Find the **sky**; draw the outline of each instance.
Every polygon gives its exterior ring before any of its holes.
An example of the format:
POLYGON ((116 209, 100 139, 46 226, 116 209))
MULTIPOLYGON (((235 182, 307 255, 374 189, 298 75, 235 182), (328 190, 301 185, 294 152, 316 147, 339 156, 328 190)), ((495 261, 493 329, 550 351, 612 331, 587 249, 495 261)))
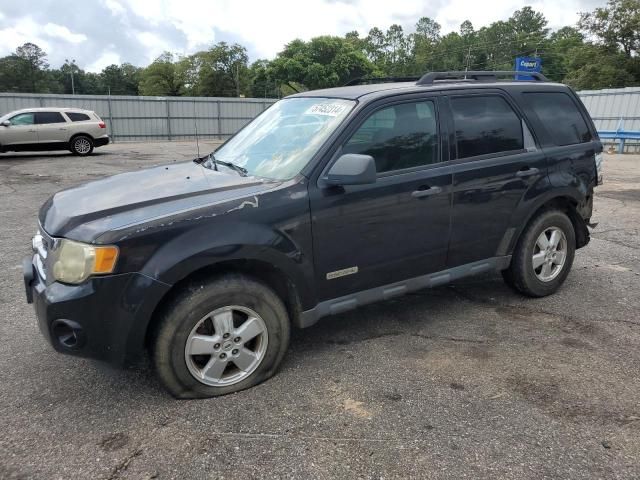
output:
POLYGON ((443 33, 455 31, 464 20, 470 20, 476 29, 498 20, 506 20, 514 11, 528 4, 544 14, 552 29, 575 24, 580 11, 589 11, 598 6, 604 6, 606 0, 541 0, 526 2, 511 0, 494 0, 490 2, 477 0, 286 0, 39 0, 20 1, 0 0, 0 57, 9 54, 25 42, 34 42, 47 52, 49 64, 57 69, 66 59, 73 60, 84 70, 98 72, 108 65, 126 62, 144 67, 165 50, 184 55, 205 49, 216 42, 240 43, 246 47, 251 61, 261 58, 272 58, 290 41, 296 38, 307 40, 318 35, 342 35, 356 29, 363 38, 374 25, 384 30, 394 23, 401 24, 406 32, 413 32, 416 21, 423 16, 431 17, 441 24, 443 33))

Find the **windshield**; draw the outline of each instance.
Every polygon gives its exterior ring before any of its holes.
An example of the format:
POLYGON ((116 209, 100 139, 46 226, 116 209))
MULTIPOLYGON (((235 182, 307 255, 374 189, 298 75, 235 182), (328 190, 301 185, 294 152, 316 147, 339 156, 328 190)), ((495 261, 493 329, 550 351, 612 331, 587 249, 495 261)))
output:
POLYGON ((232 163, 244 168, 252 175, 282 180, 291 178, 298 174, 355 105, 355 101, 325 98, 292 98, 282 100, 276 103, 255 119, 235 136, 215 152, 216 160, 232 163))

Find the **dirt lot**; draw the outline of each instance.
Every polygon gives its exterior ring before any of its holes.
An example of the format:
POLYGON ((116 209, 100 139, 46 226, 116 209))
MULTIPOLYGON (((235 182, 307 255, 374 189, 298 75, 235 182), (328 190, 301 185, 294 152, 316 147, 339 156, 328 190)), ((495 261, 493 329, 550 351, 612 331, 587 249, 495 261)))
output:
POLYGON ((325 478, 348 477, 377 478, 640 478, 640 156, 606 156, 605 185, 597 190, 595 220, 600 222, 588 247, 579 251, 571 274, 561 292, 547 299, 528 300, 509 291, 498 274, 474 278, 330 318, 307 330, 295 332, 280 375, 253 389, 223 398, 201 401, 175 401, 163 391, 146 363, 123 372, 92 361, 55 354, 39 334, 32 309, 25 301, 19 260, 29 252, 39 206, 56 190, 109 174, 194 157, 192 143, 111 144, 85 160, 66 154, 0 154, 0 478, 211 478, 256 477, 325 478))

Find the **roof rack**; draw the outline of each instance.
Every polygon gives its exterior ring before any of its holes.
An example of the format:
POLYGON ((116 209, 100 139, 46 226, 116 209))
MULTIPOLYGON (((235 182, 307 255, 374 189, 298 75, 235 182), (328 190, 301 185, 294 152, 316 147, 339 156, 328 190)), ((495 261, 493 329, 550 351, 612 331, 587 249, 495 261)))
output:
POLYGON ((343 86, 350 86, 370 84, 384 83, 401 82, 414 82, 419 80, 421 78, 418 76, 412 76, 396 77, 390 76, 392 77, 375 77, 371 78, 361 77, 353 79, 344 84, 343 86))
POLYGON ((416 85, 432 85, 437 81, 451 81, 462 80, 484 82, 493 82, 497 81, 498 77, 512 77, 512 79, 517 75, 532 77, 533 81, 546 82, 550 81, 542 74, 537 72, 519 71, 449 71, 447 72, 430 72, 423 75, 416 83, 416 85))

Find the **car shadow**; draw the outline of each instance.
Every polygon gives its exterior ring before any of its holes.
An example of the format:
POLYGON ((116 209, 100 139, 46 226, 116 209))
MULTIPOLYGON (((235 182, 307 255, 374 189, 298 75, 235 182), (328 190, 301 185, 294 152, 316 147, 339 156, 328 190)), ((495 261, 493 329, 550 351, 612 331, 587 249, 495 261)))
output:
MULTIPOLYGON (((72 153, 63 151, 52 151, 50 152, 12 152, 0 153, 0 160, 18 160, 41 159, 56 157, 65 158, 76 156, 72 153)), ((109 155, 109 152, 94 152, 87 157, 77 157, 80 158, 87 158, 104 156, 109 155)))
MULTIPOLYGON (((365 306, 351 311, 321 319, 317 324, 308 329, 292 329, 289 349, 280 370, 284 373, 294 371, 303 362, 312 362, 325 355, 339 352, 345 348, 384 337, 430 337, 442 329, 432 312, 440 312, 464 298, 465 283, 457 283, 416 292, 392 299, 365 306)), ((57 361, 69 371, 83 372, 84 381, 76 388, 90 397, 92 388, 99 384, 111 391, 120 392, 117 396, 135 395, 139 400, 160 402, 171 401, 173 397, 165 391, 155 374, 150 356, 146 353, 137 363, 124 369, 95 361, 59 357, 57 361)), ((497 293, 510 295, 500 276, 494 274, 483 276, 485 287, 497 293)))

